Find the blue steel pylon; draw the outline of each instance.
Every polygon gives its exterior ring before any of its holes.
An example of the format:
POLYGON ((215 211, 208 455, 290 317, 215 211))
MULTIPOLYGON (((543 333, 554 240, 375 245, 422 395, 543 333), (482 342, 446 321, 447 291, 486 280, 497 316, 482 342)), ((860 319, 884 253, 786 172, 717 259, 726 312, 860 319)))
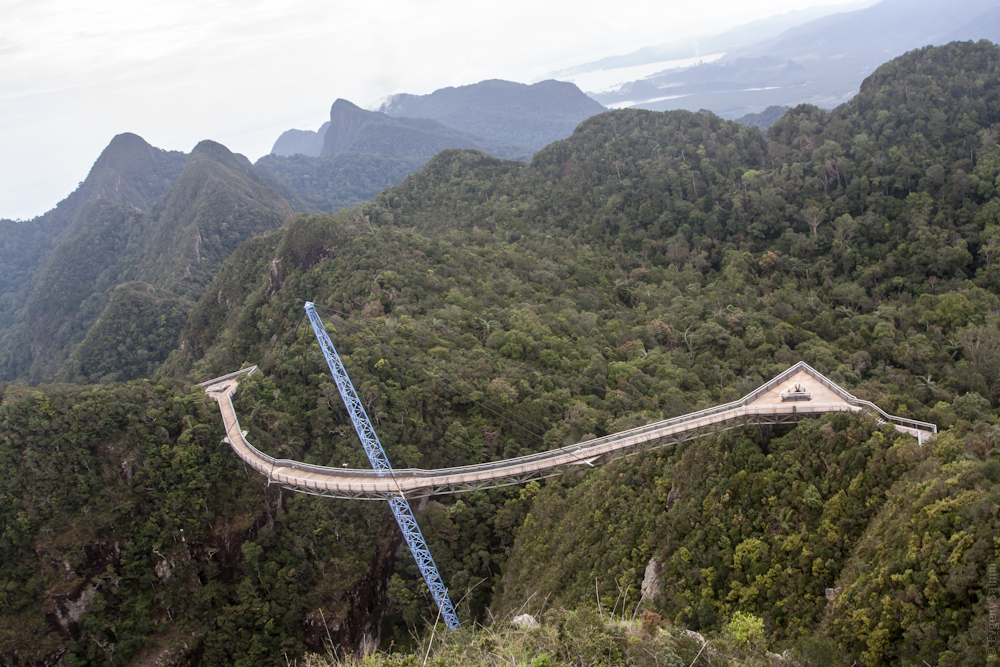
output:
MULTIPOLYGON (((392 469, 367 414, 339 357, 312 302, 306 302, 305 309, 358 436, 374 470, 379 477, 392 476, 392 469)), ((446 587, 441 578, 407 499, 401 494, 390 496, 388 502, 425 581, 435 600, 448 628, 457 629, 460 625, 446 587)))

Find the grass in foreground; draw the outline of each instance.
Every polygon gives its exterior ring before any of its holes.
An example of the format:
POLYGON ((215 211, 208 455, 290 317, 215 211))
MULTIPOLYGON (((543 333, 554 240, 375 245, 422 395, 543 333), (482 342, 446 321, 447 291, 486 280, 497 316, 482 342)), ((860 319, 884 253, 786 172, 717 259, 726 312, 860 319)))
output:
POLYGON ((595 610, 584 609, 572 612, 560 610, 548 612, 539 627, 530 629, 503 622, 488 627, 478 626, 445 633, 436 632, 413 653, 374 652, 365 656, 342 659, 312 655, 304 656, 305 667, 502 667, 620 666, 637 667, 686 667, 697 664, 707 667, 728 665, 805 667, 829 663, 842 657, 831 645, 804 645, 779 655, 767 651, 762 621, 751 615, 736 614, 718 638, 706 639, 697 633, 664 623, 656 613, 646 611, 636 620, 606 619, 595 610))

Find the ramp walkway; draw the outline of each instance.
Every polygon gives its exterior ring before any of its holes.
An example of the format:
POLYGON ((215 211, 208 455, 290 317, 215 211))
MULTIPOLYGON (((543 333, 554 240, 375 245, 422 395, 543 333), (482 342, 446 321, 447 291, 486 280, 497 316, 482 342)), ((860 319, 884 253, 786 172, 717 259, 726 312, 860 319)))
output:
POLYGON ((241 430, 232 399, 242 375, 258 371, 256 366, 201 383, 206 393, 218 402, 227 434, 224 440, 244 462, 266 478, 269 484, 276 484, 297 492, 335 498, 380 500, 399 495, 411 498, 472 491, 519 484, 589 467, 726 430, 755 425, 794 423, 802 418, 834 412, 861 412, 869 414, 880 423, 892 425, 899 431, 916 437, 921 444, 938 431, 936 425, 889 415, 870 402, 858 399, 803 362, 799 362, 740 400, 603 437, 535 454, 494 462, 443 469, 396 469, 391 476, 378 476, 375 471, 317 466, 286 459, 276 459, 256 449, 246 439, 247 431, 241 430))

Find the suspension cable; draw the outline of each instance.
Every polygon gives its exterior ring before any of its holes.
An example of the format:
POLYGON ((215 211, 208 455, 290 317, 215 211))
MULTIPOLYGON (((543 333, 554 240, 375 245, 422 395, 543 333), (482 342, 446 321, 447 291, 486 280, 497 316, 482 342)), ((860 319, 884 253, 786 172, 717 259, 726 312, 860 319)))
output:
POLYGON ((314 304, 319 309, 344 317, 351 317, 376 327, 381 327, 435 344, 500 363, 517 366, 525 370, 545 376, 554 378, 607 393, 611 393, 624 398, 649 404, 657 407, 671 410, 679 414, 685 414, 690 410, 678 408, 667 404, 661 404, 645 398, 628 395, 623 392, 593 385, 536 369, 512 360, 498 358, 493 356, 460 347, 435 338, 431 338, 407 331, 403 329, 372 321, 353 314, 314 304))
POLYGON ((381 342, 373 335, 343 322, 342 325, 346 330, 373 340, 377 346, 391 353, 408 366, 417 368, 432 378, 441 380, 445 384, 475 404, 531 435, 541 440, 546 444, 557 445, 541 434, 535 432, 521 424, 517 420, 530 425, 544 432, 545 428, 518 415, 514 412, 491 401, 480 402, 458 387, 446 374, 430 369, 390 346, 381 342), (509 413, 513 418, 506 416, 502 412, 509 413))

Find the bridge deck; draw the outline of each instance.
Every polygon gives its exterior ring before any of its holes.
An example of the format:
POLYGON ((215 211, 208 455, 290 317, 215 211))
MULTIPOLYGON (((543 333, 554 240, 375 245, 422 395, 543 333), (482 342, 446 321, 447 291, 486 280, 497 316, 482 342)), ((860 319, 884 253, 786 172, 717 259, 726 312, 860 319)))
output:
POLYGON ((227 435, 225 440, 244 461, 272 482, 299 492, 332 497, 362 499, 384 499, 391 495, 415 497, 499 487, 557 475, 582 466, 588 467, 638 453, 729 429, 756 424, 792 423, 802 417, 834 412, 868 412, 881 422, 890 422, 897 430, 916 436, 920 442, 937 431, 935 425, 887 415, 869 402, 857 399, 801 362, 739 401, 546 452, 495 462, 439 470, 398 469, 390 476, 379 476, 375 471, 317 466, 270 457, 251 445, 239 425, 232 398, 238 386, 239 372, 203 383, 204 390, 219 403, 227 435), (810 393, 808 400, 783 400, 783 394, 794 388, 804 388, 810 393))

